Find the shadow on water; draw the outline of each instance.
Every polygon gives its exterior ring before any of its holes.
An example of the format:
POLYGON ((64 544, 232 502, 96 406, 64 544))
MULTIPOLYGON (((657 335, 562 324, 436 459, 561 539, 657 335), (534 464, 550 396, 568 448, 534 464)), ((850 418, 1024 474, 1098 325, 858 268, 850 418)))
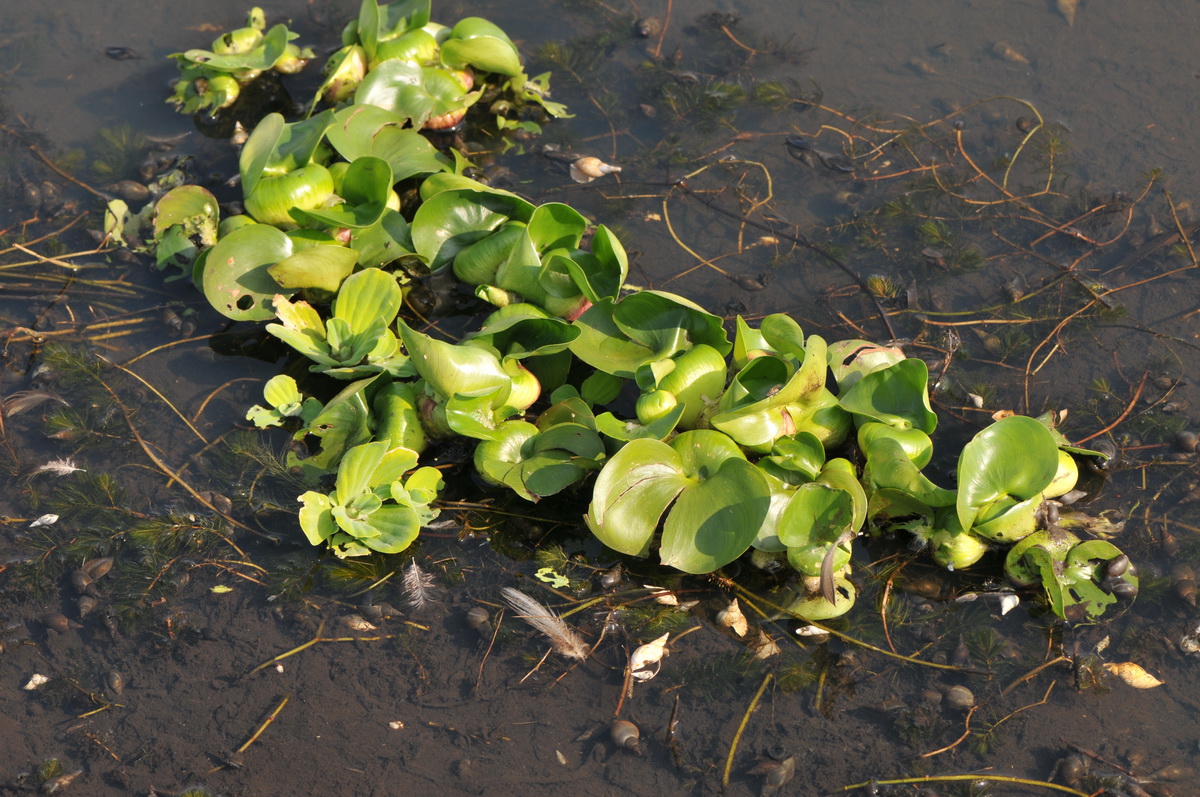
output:
MULTIPOLYGON (((240 22, 246 8, 224 0, 218 7, 147 3, 104 17, 93 4, 60 3, 18 21, 2 10, 1 88, 0 337, 3 341, 0 522, 0 793, 177 794, 195 786, 214 794, 687 794, 732 793, 778 793, 819 794, 878 778, 877 794, 1038 794, 1048 778, 1082 793, 1193 794, 1200 732, 1195 568, 1200 548, 1195 446, 1197 331, 1192 87, 1196 16, 1157 3, 924 4, 921 15, 884 3, 741 3, 679 9, 645 8, 581 2, 547 6, 544 15, 507 3, 437 5, 435 19, 481 13, 511 32, 578 117, 551 125, 541 140, 623 164, 620 177, 577 186, 553 159, 516 151, 484 157, 492 175, 537 201, 562 200, 618 228, 634 259, 630 282, 678 292, 729 316, 791 312, 808 332, 902 342, 938 376, 933 401, 951 435, 964 439, 999 410, 1068 409, 1065 434, 1113 446, 1115 465, 1094 477, 1086 511, 1125 521, 1119 540, 1143 574, 1134 606, 1098 626, 1062 625, 1030 595, 1013 612, 963 595, 999 586, 1000 563, 988 560, 973 574, 946 574, 891 539, 856 547, 861 603, 826 641, 796 637, 797 622, 767 620, 770 579, 736 563, 717 579, 683 579, 628 560, 616 576, 570 500, 518 506, 481 492, 458 467, 470 452, 442 451, 459 499, 406 555, 340 562, 306 545, 291 513, 301 488, 282 457, 288 439, 246 431, 243 416, 286 353, 251 327, 227 326, 188 285, 126 253, 96 249, 99 199, 89 189, 193 161, 198 179, 216 183, 237 168, 228 143, 204 138, 160 103, 173 68, 162 58, 240 22), (505 611, 499 589, 519 581, 559 610, 598 648, 574 666, 505 611), (691 630, 671 645, 659 676, 622 698, 624 657, 638 643, 691 630), (619 749, 608 728, 616 710, 641 728, 641 756, 619 749), (747 643, 714 619, 740 593, 752 626, 747 643), (1165 685, 1135 690, 1105 665, 1137 662, 1165 685), (655 603, 641 584, 674 588, 686 609, 655 603), (544 567, 566 579, 553 593, 533 576, 544 567), (925 787, 884 780, 963 774, 925 787), (887 656, 893 651, 957 669, 939 669, 887 656), (117 45, 144 58, 105 57, 117 45)), ((326 48, 352 10, 335 3, 292 3, 267 13, 294 18, 304 40, 326 48)), ((288 84, 305 98, 311 77, 288 84)), ((948 483, 954 462, 933 463, 948 483)))

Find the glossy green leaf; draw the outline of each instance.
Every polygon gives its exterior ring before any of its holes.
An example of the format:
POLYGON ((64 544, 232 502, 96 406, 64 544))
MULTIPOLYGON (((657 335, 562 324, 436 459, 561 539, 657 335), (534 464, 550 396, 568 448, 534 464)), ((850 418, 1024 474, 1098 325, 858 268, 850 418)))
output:
POLYGON ((208 254, 201 277, 203 291, 210 304, 220 313, 233 320, 260 321, 272 318, 275 314, 272 302, 277 293, 289 295, 292 291, 283 288, 274 280, 269 272, 270 267, 290 256, 294 250, 292 241, 281 230, 267 224, 254 224, 240 228, 219 241, 208 254))
POLYGON ((350 448, 370 440, 372 436, 370 426, 371 412, 363 392, 374 380, 364 379, 349 385, 328 401, 322 410, 309 424, 310 433, 322 440, 320 451, 307 459, 299 460, 289 458, 288 465, 301 467, 310 478, 335 471, 344 453, 350 448))
POLYGON ((430 0, 398 0, 392 3, 380 4, 375 0, 362 0, 357 23, 358 38, 371 57, 375 57, 377 47, 380 42, 396 37, 408 31, 422 27, 430 22, 430 0))
POLYGON ((728 434, 741 445, 761 453, 769 452, 776 440, 799 431, 813 431, 800 426, 799 417, 806 412, 805 404, 821 399, 826 372, 824 339, 815 335, 807 338, 805 357, 801 367, 793 371, 785 360, 773 355, 753 358, 734 378, 716 406, 716 413, 708 420, 712 427, 728 434))
POLYGON ((527 228, 534 244, 540 253, 561 248, 572 249, 579 246, 587 227, 587 221, 578 211, 566 204, 552 202, 540 205, 535 208, 528 222, 527 228))
MULTIPOLYGON (((908 495, 926 507, 946 507, 955 505, 956 492, 939 487, 922 474, 918 465, 911 459, 900 441, 886 433, 868 438, 869 444, 863 449, 867 459, 865 478, 875 490, 892 489, 908 495)), ((895 429, 887 425, 877 424, 885 429, 895 429)))
POLYGON ((863 418, 888 424, 901 429, 917 428, 928 434, 936 430, 937 418, 930 407, 928 396, 928 368, 922 359, 907 358, 888 367, 870 372, 857 381, 841 398, 841 407, 863 418))
POLYGON ((711 572, 736 558, 748 547, 768 510, 770 490, 765 477, 746 460, 732 440, 711 430, 684 432, 668 444, 646 438, 630 441, 607 462, 597 479, 587 519, 590 528, 609 548, 630 554, 645 556, 662 515, 671 507, 665 522, 660 556, 663 562, 686 572, 711 572))
POLYGON ((353 161, 346 171, 340 193, 344 203, 335 207, 310 210, 293 210, 291 215, 299 221, 315 226, 343 227, 353 229, 366 228, 378 222, 387 208, 386 203, 393 184, 392 170, 387 161, 373 156, 362 156, 353 161))
POLYGON ((737 317, 734 347, 732 351, 732 364, 739 370, 745 367, 751 359, 765 353, 776 353, 795 364, 801 363, 805 356, 805 339, 799 324, 786 314, 772 314, 763 319, 758 329, 751 328, 741 316, 737 317))
POLYGON ((285 123, 283 117, 276 113, 269 114, 259 122, 244 145, 239 157, 239 165, 244 195, 249 196, 255 189, 259 180, 265 176, 280 175, 308 165, 334 119, 333 111, 327 110, 308 119, 292 123, 285 123))
POLYGON ((400 258, 414 254, 408 222, 398 212, 385 208, 379 220, 369 227, 352 231, 350 245, 358 254, 358 263, 365 268, 379 268, 392 263, 400 258))
POLYGON ((1053 479, 1058 469, 1058 449, 1052 436, 1045 426, 1026 416, 1010 416, 994 423, 977 434, 963 449, 958 461, 958 485, 957 514, 963 529, 970 529, 982 507, 1007 495, 1021 502, 1039 495, 1053 479))
POLYGON ((333 504, 326 495, 313 491, 307 491, 298 498, 302 504, 299 514, 299 520, 301 528, 307 538, 312 545, 321 545, 339 530, 331 512, 333 504))
POLYGON ((828 357, 831 370, 840 391, 844 394, 866 374, 889 367, 905 359, 904 351, 896 347, 884 347, 869 341, 858 339, 851 339, 837 342, 829 346, 828 357))
POLYGON ((333 293, 337 291, 342 282, 352 271, 358 259, 358 253, 346 247, 338 245, 318 245, 301 250, 268 268, 268 272, 279 286, 286 289, 315 288, 333 293))
POLYGON ((628 272, 628 261, 626 252, 616 236, 605 225, 599 225, 592 239, 590 253, 582 252, 569 259, 566 265, 574 283, 589 302, 594 303, 605 298, 614 299, 618 297, 628 272))
POLYGON ((800 593, 793 599, 784 603, 785 612, 810 622, 821 622, 841 616, 852 608, 856 600, 857 592, 852 582, 843 577, 836 577, 834 584, 835 601, 831 603, 819 594, 800 593))
POLYGON ((458 345, 434 339, 412 329, 401 320, 398 326, 405 347, 418 373, 442 396, 478 396, 490 394, 499 388, 508 386, 511 380, 495 354, 480 348, 458 345))
POLYGON ((707 313, 691 302, 671 294, 648 291, 625 296, 618 303, 605 298, 590 307, 573 322, 582 332, 571 347, 572 352, 588 365, 610 374, 627 378, 634 377, 639 367, 646 363, 671 358, 698 343, 706 343, 723 355, 729 352, 730 344, 722 328, 720 318, 707 313))
POLYGON ((454 161, 438 152, 428 139, 415 130, 404 126, 408 122, 405 116, 370 105, 351 105, 334 113, 334 123, 327 131, 328 141, 342 157, 351 162, 366 156, 374 156, 387 161, 393 172, 393 180, 398 182, 420 174, 429 174, 451 168, 454 161))
POLYGON ((512 43, 495 37, 482 36, 468 39, 451 38, 441 44, 441 58, 445 64, 458 68, 472 66, 483 71, 511 76, 521 74, 521 60, 518 52, 512 43))
POLYGON ((417 252, 429 265, 432 270, 437 271, 449 266, 458 252, 467 246, 486 237, 510 219, 527 222, 533 207, 522 200, 504 194, 482 190, 458 189, 440 192, 428 199, 418 208, 412 223, 412 239, 417 252))
MULTIPOLYGON (((789 549, 789 561, 795 569, 807 576, 819 576, 823 560, 829 548, 842 534, 854 532, 853 500, 849 493, 831 486, 814 482, 801 485, 794 491, 780 519, 776 532, 778 539, 789 549)), ((835 570, 840 570, 849 563, 850 553, 848 544, 844 543, 835 555, 835 570)))
POLYGON ((881 438, 889 438, 899 444, 904 455, 911 460, 917 470, 926 466, 932 457, 932 442, 928 435, 918 428, 901 429, 889 424, 869 421, 860 423, 857 438, 860 449, 869 453, 874 442, 881 438))
POLYGON ((415 128, 420 128, 428 119, 458 110, 464 110, 478 99, 480 92, 469 92, 460 77, 443 68, 426 66, 402 60, 386 60, 369 72, 356 89, 354 97, 354 105, 372 105, 390 111, 410 120, 415 128))

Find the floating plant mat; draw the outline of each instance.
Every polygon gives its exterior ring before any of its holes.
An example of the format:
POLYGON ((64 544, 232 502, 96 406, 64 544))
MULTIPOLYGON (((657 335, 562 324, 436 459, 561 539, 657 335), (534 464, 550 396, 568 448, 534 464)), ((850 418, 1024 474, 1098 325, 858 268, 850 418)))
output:
MULTIPOLYGON (((109 208, 108 227, 177 280, 142 271, 84 288, 73 279, 87 257, 111 276, 120 251, 56 250, 46 232, 71 240, 61 209, 38 203, 2 275, 21 292, 7 336, 3 456, 21 490, 5 527, 5 593, 21 601, 23 622, 4 627, 5 657, 18 673, 10 716, 53 716, 56 729, 13 738, 14 785, 86 786, 90 794, 158 786, 364 793, 400 778, 449 791, 700 792, 710 789, 836 791, 868 780, 921 779, 943 792, 1013 791, 1087 793, 1108 785, 1186 780, 1177 739, 1151 736, 1145 751, 1094 740, 1167 715, 1190 727, 1179 701, 1196 641, 1189 473, 1194 471, 1183 375, 1195 358, 1185 316, 1165 322, 1149 298, 1194 267, 1188 223, 1154 183, 1101 201, 1066 190, 1063 138, 1030 104, 999 98, 922 125, 855 119, 807 86, 769 80, 787 57, 729 18, 701 17, 692 32, 723 65, 658 62, 638 84, 666 120, 705 114, 716 129, 756 114, 784 127, 757 146, 712 131, 635 153, 597 88, 571 84, 589 47, 545 48, 560 93, 631 152, 618 172, 570 176, 583 145, 502 159, 516 174, 561 167, 539 196, 483 184, 459 151, 438 147, 389 116, 319 104, 306 122, 266 116, 241 150, 246 206, 264 216, 217 227, 216 201, 194 185, 109 208), (270 210, 249 196, 316 164, 342 203, 270 210), (1047 375, 1090 347, 1116 358, 1128 383, 1073 384, 1047 375), (211 349, 247 355, 197 375, 194 351, 225 323, 205 305, 242 322, 212 339, 211 349), (806 222, 796 190, 828 194, 832 220, 806 222), (302 772, 275 753, 286 745, 292 761, 337 755, 348 768, 302 772), (232 427, 253 403, 250 422, 287 429, 272 438, 232 427), (1085 510, 1042 504, 1079 483, 1085 510), (1027 119, 1018 128, 981 122, 999 106, 1027 119), (47 304, 34 287, 51 269, 61 298, 47 304), (507 305, 483 323, 477 298, 507 305), (143 329, 161 323, 180 336, 169 343, 143 329), (1152 211, 1164 229, 1137 245, 1152 211), (671 163, 671 181, 638 180, 671 163), (592 225, 611 213, 627 232, 592 225)), ((476 23, 462 28, 442 65, 515 78, 504 33, 476 23)), ((366 54, 427 16, 419 3, 378 9, 369 1, 351 26, 366 54)), ((441 116, 473 90, 424 73, 409 120, 441 116)), ((506 128, 471 100, 466 136, 506 128)), ((363 97, 398 107, 377 78, 363 97)), ((46 181, 85 192, 42 160, 46 181)), ((604 70, 634 63, 630 43, 604 70)))

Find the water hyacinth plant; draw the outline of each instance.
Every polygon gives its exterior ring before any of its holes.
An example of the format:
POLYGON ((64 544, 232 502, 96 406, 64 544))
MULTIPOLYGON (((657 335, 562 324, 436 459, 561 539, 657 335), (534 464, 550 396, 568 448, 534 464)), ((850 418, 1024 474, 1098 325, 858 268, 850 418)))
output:
POLYGON ((154 240, 173 259, 192 257, 192 276, 216 310, 235 320, 259 322, 311 364, 312 379, 340 380, 336 396, 321 404, 288 376, 273 378, 248 418, 260 427, 282 426, 313 446, 310 456, 291 460, 315 485, 300 498, 299 523, 308 540, 345 556, 403 551, 432 517, 442 476, 420 460, 429 445, 453 437, 477 441, 472 462, 483 481, 532 502, 563 493, 586 505, 585 524, 608 548, 691 573, 712 573, 754 550, 752 561, 786 562, 794 573, 785 607, 796 616, 822 621, 849 611, 858 593, 852 570, 853 539, 864 533, 909 533, 929 549, 934 561, 955 571, 971 567, 991 550, 1009 548, 1006 570, 1017 586, 1040 585, 1055 613, 1090 619, 1137 591, 1134 570, 1110 542, 1082 539, 1061 527, 1052 501, 1075 487, 1078 455, 1046 417, 1004 416, 979 432, 960 452, 955 489, 938 486, 922 470, 930 463, 938 420, 930 405, 927 365, 897 349, 861 340, 827 341, 780 313, 755 325, 737 317, 731 337, 721 317, 672 292, 626 289, 627 253, 609 227, 595 226, 563 202, 539 204, 464 176, 465 158, 436 148, 419 130, 459 123, 487 85, 556 116, 565 111, 546 99, 544 79, 526 78, 517 49, 503 31, 476 17, 446 28, 431 22, 428 0, 364 1, 332 58, 310 117, 290 122, 273 113, 251 133, 239 159, 247 215, 224 219, 189 185, 158 201, 154 240), (426 274, 454 276, 494 309, 476 330, 455 343, 430 336, 400 314, 410 280, 426 274), (396 189, 403 182, 420 200, 402 211, 396 189), (332 477, 336 487, 327 493, 314 488, 332 477))

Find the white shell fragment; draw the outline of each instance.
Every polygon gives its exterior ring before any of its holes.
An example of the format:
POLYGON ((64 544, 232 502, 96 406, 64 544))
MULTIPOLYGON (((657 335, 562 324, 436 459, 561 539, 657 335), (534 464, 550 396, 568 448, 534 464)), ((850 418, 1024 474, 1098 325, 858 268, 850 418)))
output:
POLYGON ((620 173, 621 167, 608 164, 593 156, 586 156, 577 159, 571 163, 569 170, 572 180, 578 183, 590 183, 595 179, 608 174, 620 173))
POLYGON ((1002 616, 1005 615, 1018 606, 1020 601, 1019 597, 1014 594, 1008 593, 1001 596, 1000 601, 1000 612, 1002 616))
POLYGON ((667 589, 653 585, 643 585, 643 587, 652 591, 650 596, 658 603, 669 606, 678 606, 679 602, 677 596, 671 591, 667 589))
POLYGON ((26 691, 32 691, 39 688, 52 679, 39 673, 35 673, 22 688, 26 691))
POLYGON ((388 727, 393 730, 401 730, 405 728, 403 721, 395 720, 388 723, 388 727))
POLYGON ((805 637, 816 637, 827 636, 828 632, 824 629, 814 625, 806 625, 795 629, 794 633, 798 636, 805 637))
POLYGON ((738 600, 734 597, 728 607, 717 614, 717 619, 720 624, 729 628, 739 637, 744 637, 747 633, 749 629, 749 624, 739 606, 738 600))
POLYGON ((650 680, 657 675, 661 667, 661 660, 667 653, 665 646, 669 638, 669 633, 664 633, 662 636, 635 649, 630 656, 629 668, 633 679, 641 682, 650 680))
POLYGON ((45 514, 32 521, 29 527, 33 528, 52 525, 59 520, 59 515, 55 514, 45 514))
POLYGON ((1152 675, 1139 665, 1132 662, 1122 662, 1118 663, 1104 663, 1104 669, 1117 676, 1130 686, 1140 689, 1148 689, 1160 686, 1164 683, 1152 675))

